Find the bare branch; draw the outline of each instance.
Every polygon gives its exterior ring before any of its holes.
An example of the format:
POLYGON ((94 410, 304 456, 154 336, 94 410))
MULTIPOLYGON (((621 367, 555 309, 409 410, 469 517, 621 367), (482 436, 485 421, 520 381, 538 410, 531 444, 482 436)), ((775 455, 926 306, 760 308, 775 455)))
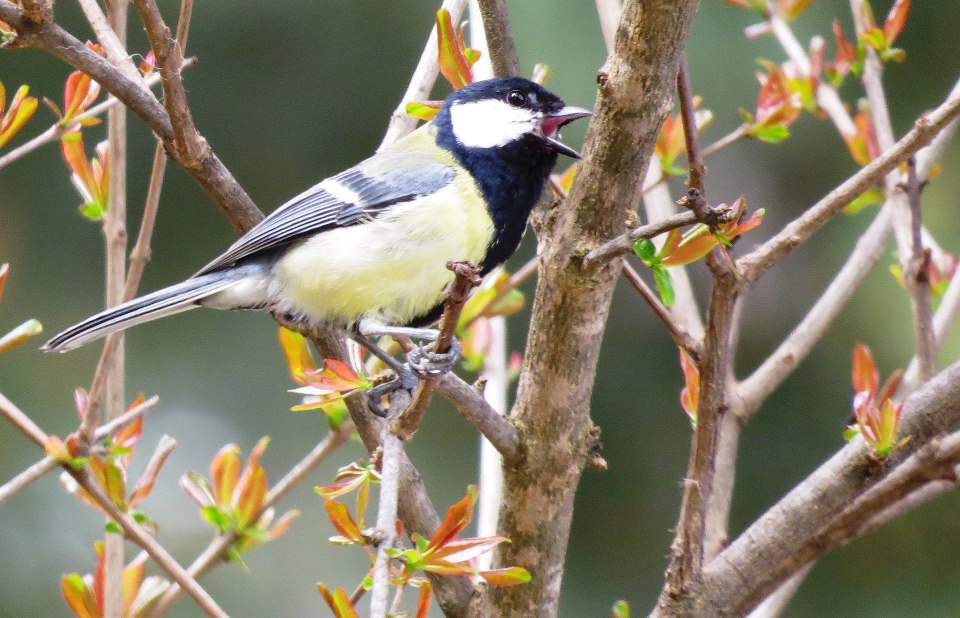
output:
POLYGON ((827 544, 812 548, 807 544, 826 529, 858 499, 897 470, 898 466, 943 433, 960 420, 960 363, 955 363, 931 380, 905 402, 901 425, 901 433, 912 438, 879 464, 872 459, 869 448, 860 439, 850 443, 803 481, 752 525, 704 569, 702 590, 707 594, 701 615, 721 615, 747 612, 798 569, 831 547, 827 544), (806 553, 802 556, 798 553, 802 548, 806 553), (816 510, 808 507, 816 503, 816 510))
POLYGON ((505 0, 478 0, 479 9, 483 19, 483 25, 489 52, 495 76, 512 76, 519 75, 519 62, 511 27, 508 16, 505 0))
POLYGON ((623 273, 628 282, 632 285, 663 323, 673 338, 678 347, 687 352, 696 363, 702 359, 703 352, 702 345, 690 335, 683 326, 679 325, 657 296, 643 280, 638 272, 624 259, 622 263, 623 273))
POLYGON ((438 389, 458 410, 461 414, 484 435, 502 456, 506 465, 514 465, 522 458, 522 454, 519 436, 516 427, 487 402, 477 390, 449 371, 440 378, 438 389))
POLYGON ((684 54, 677 77, 677 87, 687 155, 689 172, 687 183, 688 188, 693 188, 698 190, 700 194, 705 196, 704 181, 706 169, 698 138, 693 97, 686 57, 684 54))
POLYGON ((738 392, 743 404, 741 411, 746 417, 752 415, 762 403, 793 371, 808 354, 825 333, 882 255, 892 228, 889 208, 884 207, 857 242, 850 256, 821 296, 787 337, 739 387, 738 392))
POLYGON ((583 259, 583 269, 588 272, 594 272, 609 261, 631 252, 635 244, 641 239, 649 239, 676 228, 697 223, 697 215, 691 211, 684 211, 658 221, 639 226, 602 244, 585 255, 583 259))

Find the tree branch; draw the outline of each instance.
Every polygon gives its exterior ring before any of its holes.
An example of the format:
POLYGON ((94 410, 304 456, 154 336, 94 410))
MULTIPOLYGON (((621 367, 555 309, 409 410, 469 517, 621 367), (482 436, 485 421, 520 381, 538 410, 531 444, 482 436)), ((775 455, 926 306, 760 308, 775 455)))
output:
MULTIPOLYGON (((46 474, 59 466, 58 462, 50 456, 46 456, 0 487, 0 503, 15 494, 46 474)), ((154 396, 131 409, 119 417, 99 427, 95 433, 95 443, 99 441, 142 416, 152 409, 159 401, 158 396, 154 396)), ((17 426, 25 416, 21 417, 14 412, 12 416, 8 416, 6 411, 17 408, 0 394, 0 413, 4 413, 8 420, 17 426)), ((44 444, 39 446, 44 449, 44 444)), ((40 429, 33 425, 38 431, 40 429)))
POLYGON ((107 60, 86 48, 81 42, 51 21, 37 23, 24 18, 22 9, 8 0, 0 0, 0 18, 16 29, 18 46, 39 48, 86 73, 133 111, 163 142, 168 154, 189 172, 220 208, 224 215, 238 232, 245 232, 263 218, 261 213, 215 154, 208 151, 205 158, 194 160, 185 159, 175 150, 173 129, 169 116, 153 95, 125 76, 107 60))
POLYGON ((598 74, 599 96, 584 148, 584 158, 566 204, 550 211, 539 231, 540 265, 529 337, 512 418, 520 428, 525 457, 520 466, 505 469, 504 500, 500 515, 501 533, 513 541, 498 547, 493 566, 527 566, 534 579, 524 586, 490 589, 472 606, 476 615, 492 615, 491 607, 501 616, 554 615, 557 611, 560 583, 576 488, 583 469, 597 445, 589 412, 600 344, 614 285, 620 271, 619 264, 605 266, 590 275, 581 266, 583 252, 576 245, 592 250, 626 231, 622 207, 639 202, 642 181, 659 127, 671 106, 680 57, 697 4, 696 0, 629 0, 624 6, 614 51, 598 74))
POLYGON ((808 544, 842 515, 850 505, 894 472, 901 463, 960 421, 960 361, 941 372, 905 402, 901 425, 901 434, 912 438, 882 462, 875 462, 867 446, 859 439, 849 444, 793 489, 781 501, 766 512, 703 570, 703 604, 697 615, 727 615, 747 612, 799 568, 829 549, 829 545, 820 546, 800 558, 799 551, 809 551, 808 544))
POLYGON ((746 282, 755 282, 775 263, 805 241, 818 230, 836 213, 860 194, 928 143, 954 119, 960 116, 960 98, 951 98, 936 108, 917 119, 913 128, 890 149, 864 167, 837 187, 757 249, 737 260, 737 268, 746 282))

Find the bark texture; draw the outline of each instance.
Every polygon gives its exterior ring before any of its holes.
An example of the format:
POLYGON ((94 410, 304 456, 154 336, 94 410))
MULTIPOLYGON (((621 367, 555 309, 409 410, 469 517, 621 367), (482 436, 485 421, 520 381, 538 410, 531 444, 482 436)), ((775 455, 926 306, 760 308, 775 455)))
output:
POLYGON ((527 567, 534 579, 527 585, 487 590, 474 608, 477 615, 521 616, 550 616, 557 615, 562 573, 573 510, 574 495, 583 469, 599 443, 590 416, 590 402, 602 336, 620 264, 617 260, 590 275, 581 267, 584 254, 626 231, 625 211, 639 203, 641 184, 660 125, 671 106, 679 63, 698 2, 694 0, 632 0, 625 3, 613 53, 598 74, 598 101, 584 151, 584 161, 568 200, 543 214, 539 274, 523 372, 511 417, 520 432, 525 457, 519 464, 506 467, 499 530, 513 542, 502 546, 494 565, 527 567))

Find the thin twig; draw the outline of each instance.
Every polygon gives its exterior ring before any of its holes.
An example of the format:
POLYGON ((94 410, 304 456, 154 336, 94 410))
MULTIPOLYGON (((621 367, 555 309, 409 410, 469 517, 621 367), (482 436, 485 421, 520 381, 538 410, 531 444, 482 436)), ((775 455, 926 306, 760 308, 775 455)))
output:
POLYGON ((385 618, 388 611, 388 602, 390 586, 389 557, 386 550, 393 548, 397 540, 395 523, 397 519, 399 487, 400 483, 400 465, 403 455, 403 440, 392 431, 385 430, 382 437, 383 450, 378 510, 376 526, 382 538, 378 542, 373 574, 373 584, 371 592, 370 613, 371 618, 385 618))
MULTIPOLYGON (((45 456, 0 487, 0 504, 52 470, 59 466, 59 462, 49 456, 45 456)), ((106 436, 111 434, 142 416, 156 405, 160 398, 154 396, 131 409, 119 417, 98 428, 95 434, 95 440, 98 442, 106 436)), ((12 405, 8 400, 6 404, 12 405)), ((4 408, 0 404, 0 409, 4 408)), ((44 445, 39 445, 42 449, 44 445)))
MULTIPOLYGON (((106 53, 108 60, 115 66, 132 82, 140 86, 142 90, 153 96, 143 81, 143 77, 133 62, 125 46, 125 19, 122 25, 113 14, 109 20, 98 3, 94 0, 77 0, 88 22, 96 35, 99 42, 106 53), (118 31, 120 25, 124 26, 122 31, 118 31)), ((108 12, 112 12, 111 8, 112 4, 107 2, 108 12)), ((124 4, 122 13, 126 17, 126 8, 124 4)))
MULTIPOLYGON (((427 99, 438 75, 438 37, 435 25, 429 35, 423 51, 406 90, 397 107, 391 115, 388 127, 378 150, 382 150, 410 132, 416 127, 417 119, 406 113, 406 106, 408 102, 427 99)), ((466 7, 467 0, 444 0, 441 6, 449 12, 453 23, 457 23, 466 7)))
POLYGON ((607 262, 611 260, 631 252, 637 241, 644 238, 651 238, 676 228, 693 224, 698 221, 696 213, 689 211, 684 211, 658 221, 639 226, 605 243, 586 254, 583 259, 583 267, 586 272, 593 272, 607 262))
MULTIPOLYGON (((449 262, 446 267, 455 273, 455 278, 445 304, 439 327, 439 332, 433 351, 438 354, 446 354, 451 348, 461 310, 468 299, 471 290, 480 283, 479 270, 469 262, 449 262)), ((418 429, 423 415, 430 401, 440 376, 431 376, 419 381, 411 404, 390 420, 389 431, 404 441, 409 440, 418 429)))
POLYGON ((181 48, 171 37, 170 29, 163 20, 155 0, 133 0, 144 24, 147 35, 157 60, 157 65, 160 72, 164 95, 164 103, 171 121, 173 132, 173 142, 176 150, 185 160, 198 161, 210 147, 201 139, 193 121, 181 75, 183 60, 183 53, 181 48))
POLYGON ((908 162, 908 172, 906 182, 902 187, 910 208, 912 253, 907 269, 902 271, 905 285, 910 292, 913 311, 913 322, 916 344, 916 357, 918 361, 918 379, 921 384, 930 379, 936 373, 936 359, 938 347, 933 322, 929 272, 931 261, 931 252, 924 248, 922 235, 921 198, 924 183, 918 179, 915 160, 911 158, 908 162))
POLYGON ((678 347, 687 352, 695 362, 699 363, 702 358, 703 352, 700 342, 696 340, 679 324, 673 318, 670 312, 663 304, 659 297, 653 292, 640 275, 627 260, 623 258, 622 267, 624 276, 665 325, 678 347))
POLYGON ((737 260, 737 268, 744 280, 754 282, 783 257, 805 241, 825 224, 830 218, 862 192, 874 184, 888 172, 905 161, 918 150, 929 143, 948 124, 960 115, 960 98, 951 98, 936 108, 917 119, 913 128, 891 148, 862 168, 802 214, 787 225, 778 233, 755 250, 737 260))
POLYGON ((147 263, 151 255, 150 245, 156 219, 166 166, 167 157, 161 144, 158 143, 155 149, 149 184, 140 228, 136 242, 130 254, 129 269, 123 293, 123 301, 131 300, 135 295, 147 263))
POLYGON ((712 144, 703 148, 701 152, 702 157, 705 159, 713 155, 741 139, 748 134, 749 128, 748 124, 742 124, 731 132, 717 140, 712 144))
POLYGON ((687 184, 688 188, 697 189, 702 196, 706 195, 704 187, 704 177, 706 173, 706 168, 697 136, 697 129, 693 97, 686 55, 685 53, 681 61, 677 77, 677 88, 688 163, 688 177, 687 184))
POLYGON ((483 26, 486 36, 487 45, 495 76, 514 76, 519 75, 519 61, 508 15, 505 0, 478 0, 479 9, 483 19, 483 26))

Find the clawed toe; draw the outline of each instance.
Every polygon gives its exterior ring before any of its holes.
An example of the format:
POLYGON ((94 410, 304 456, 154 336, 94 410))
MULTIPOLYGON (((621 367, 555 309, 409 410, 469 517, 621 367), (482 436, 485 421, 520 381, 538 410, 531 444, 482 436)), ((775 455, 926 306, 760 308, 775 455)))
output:
POLYGON ((442 353, 433 352, 425 346, 416 347, 406 355, 407 364, 416 375, 422 378, 439 376, 449 371, 459 359, 462 349, 460 342, 456 338, 452 338, 449 351, 442 353))

